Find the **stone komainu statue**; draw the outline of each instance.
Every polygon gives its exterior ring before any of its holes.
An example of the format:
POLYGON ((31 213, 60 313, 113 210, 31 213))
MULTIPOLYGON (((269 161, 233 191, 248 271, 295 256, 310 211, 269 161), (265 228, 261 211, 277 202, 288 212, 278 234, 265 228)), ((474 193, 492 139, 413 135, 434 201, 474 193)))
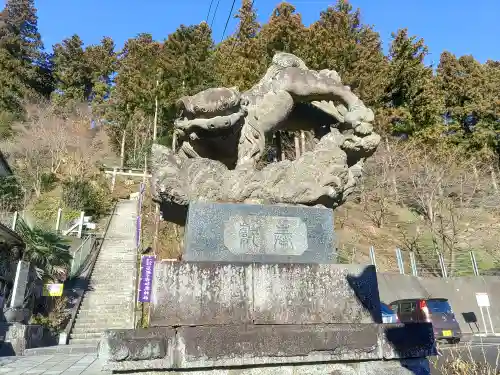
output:
POLYGON ((177 103, 178 116, 174 123, 174 130, 178 143, 174 150, 154 144, 152 165, 154 182, 155 199, 160 202, 186 205, 192 200, 243 202, 251 203, 321 205, 334 208, 343 203, 348 195, 352 192, 361 173, 365 159, 374 153, 380 141, 380 136, 372 131, 373 112, 347 87, 343 85, 337 72, 329 70, 316 71, 308 69, 303 61, 294 55, 286 53, 277 53, 263 78, 248 91, 240 93, 237 88, 210 88, 194 95, 180 98, 177 103), (294 161, 285 160, 269 164, 259 171, 255 165, 263 155, 267 136, 279 130, 312 130, 318 140, 313 149, 294 161))

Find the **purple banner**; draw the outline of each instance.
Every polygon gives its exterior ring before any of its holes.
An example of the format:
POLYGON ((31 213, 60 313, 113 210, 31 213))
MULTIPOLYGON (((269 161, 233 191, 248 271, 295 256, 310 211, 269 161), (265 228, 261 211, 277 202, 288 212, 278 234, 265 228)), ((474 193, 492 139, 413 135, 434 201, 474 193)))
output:
POLYGON ((139 302, 151 302, 151 295, 153 274, 154 270, 155 256, 142 256, 141 261, 141 274, 139 286, 139 293, 138 298, 139 302))

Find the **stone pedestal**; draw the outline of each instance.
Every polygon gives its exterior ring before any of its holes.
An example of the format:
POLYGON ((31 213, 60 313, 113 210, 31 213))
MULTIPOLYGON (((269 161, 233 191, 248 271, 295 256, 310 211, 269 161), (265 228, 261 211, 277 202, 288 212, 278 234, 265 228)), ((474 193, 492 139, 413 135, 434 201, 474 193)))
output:
POLYGON ((322 374, 326 373, 376 375, 429 374, 425 357, 435 354, 432 324, 382 324, 379 294, 375 268, 371 266, 333 264, 334 255, 331 211, 319 209, 271 207, 221 204, 195 204, 190 210, 186 231, 186 262, 156 261, 152 286, 150 313, 150 328, 135 330, 109 330, 104 333, 99 354, 105 361, 105 370, 125 371, 177 370, 179 374, 195 372, 201 374, 322 374), (405 366, 412 366, 420 371, 407 370, 405 366))

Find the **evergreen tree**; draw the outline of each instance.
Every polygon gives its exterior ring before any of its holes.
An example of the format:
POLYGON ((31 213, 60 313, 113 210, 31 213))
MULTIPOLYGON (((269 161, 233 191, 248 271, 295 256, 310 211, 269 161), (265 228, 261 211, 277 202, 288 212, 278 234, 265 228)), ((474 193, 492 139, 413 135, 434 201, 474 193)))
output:
POLYGON ((56 90, 53 97, 60 105, 74 104, 88 102, 91 96, 92 90, 92 69, 85 57, 83 42, 79 36, 75 34, 70 38, 64 40, 59 44, 53 46, 54 51, 52 61, 54 68, 53 72, 56 83, 56 90))
POLYGON ((113 81, 112 76, 117 68, 117 56, 115 52, 115 45, 112 39, 108 37, 104 37, 100 44, 90 46, 86 48, 84 53, 86 62, 90 68, 92 79, 91 77, 92 86, 91 99, 94 104, 99 104, 103 103, 105 99, 109 97, 111 88, 113 81))
POLYGON ((306 35, 305 28, 302 22, 301 15, 297 13, 294 6, 285 2, 281 2, 274 10, 267 24, 263 26, 260 34, 267 56, 267 65, 269 63, 276 52, 282 52, 293 53, 301 57, 306 35))
MULTIPOLYGON (((138 125, 143 129, 144 122, 152 122, 155 110, 155 98, 158 93, 156 81, 159 77, 159 59, 161 48, 161 44, 153 40, 151 34, 142 34, 128 40, 121 51, 117 55, 116 63, 113 58, 108 59, 110 64, 101 65, 104 73, 112 65, 116 65, 116 72, 115 85, 110 89, 109 99, 106 103, 106 117, 109 123, 107 129, 112 144, 116 151, 120 152, 122 147, 128 150, 133 148, 134 138, 138 131, 138 125), (142 119, 137 119, 140 113, 142 119)), ((109 44, 107 48, 103 47, 100 53, 109 49, 109 44)), ((91 51, 91 56, 97 51, 91 51)))
POLYGON ((368 104, 377 106, 380 102, 386 85, 388 64, 382 50, 380 36, 369 26, 361 24, 361 14, 359 9, 353 10, 352 6, 345 0, 338 0, 337 4, 328 8, 321 13, 319 20, 311 25, 307 32, 304 57, 309 67, 317 70, 324 69, 336 70, 341 76, 344 82, 368 104))
POLYGON ((490 61, 485 64, 481 64, 471 56, 463 56, 457 59, 453 54, 446 51, 442 53, 437 71, 437 82, 444 98, 445 116, 450 129, 455 136, 455 142, 460 143, 471 151, 483 151, 491 154, 498 149, 498 139, 500 113, 498 104, 500 91, 497 84, 500 83, 498 63, 490 61))
POLYGON ((428 52, 427 47, 422 39, 418 39, 414 36, 410 37, 405 28, 392 35, 393 39, 390 49, 389 56, 390 62, 388 78, 389 82, 386 88, 384 101, 386 111, 382 113, 379 121, 384 123, 388 131, 407 134, 412 134, 433 125, 441 123, 442 107, 442 99, 434 81, 432 69, 424 65, 424 60, 428 52))
POLYGON ((217 86, 214 52, 214 45, 210 28, 207 23, 203 22, 198 25, 186 26, 182 25, 164 41, 158 70, 160 80, 160 84, 157 91, 160 105, 159 122, 162 126, 160 133, 163 143, 170 143, 172 126, 170 126, 175 115, 175 102, 181 95, 191 95, 208 88, 217 86))
POLYGON ((241 92, 248 89, 259 80, 266 70, 266 65, 265 52, 262 41, 259 37, 260 25, 257 21, 257 14, 252 0, 243 0, 242 5, 235 17, 239 20, 238 27, 234 35, 233 35, 218 45, 215 55, 217 75, 217 79, 219 84, 226 87, 237 86, 241 92))
POLYGON ((53 84, 48 56, 43 50, 43 46, 37 25, 37 13, 34 4, 34 0, 7 0, 4 10, 0 14, 0 86, 2 91, 0 97, 0 111, 6 111, 16 114, 21 114, 24 99, 35 99, 41 96, 46 98, 53 89, 53 84))

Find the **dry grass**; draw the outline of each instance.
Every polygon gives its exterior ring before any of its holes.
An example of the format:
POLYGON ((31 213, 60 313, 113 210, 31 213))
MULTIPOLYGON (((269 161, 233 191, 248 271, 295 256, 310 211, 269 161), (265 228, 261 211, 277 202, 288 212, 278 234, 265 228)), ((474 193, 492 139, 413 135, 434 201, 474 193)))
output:
POLYGON ((430 359, 434 366, 439 371, 441 375, 499 375, 500 373, 499 363, 500 355, 500 350, 497 346, 497 350, 495 364, 488 363, 485 349, 482 345, 481 349, 480 358, 473 358, 472 349, 470 344, 463 347, 449 349, 446 360, 439 362, 438 359, 430 359))

